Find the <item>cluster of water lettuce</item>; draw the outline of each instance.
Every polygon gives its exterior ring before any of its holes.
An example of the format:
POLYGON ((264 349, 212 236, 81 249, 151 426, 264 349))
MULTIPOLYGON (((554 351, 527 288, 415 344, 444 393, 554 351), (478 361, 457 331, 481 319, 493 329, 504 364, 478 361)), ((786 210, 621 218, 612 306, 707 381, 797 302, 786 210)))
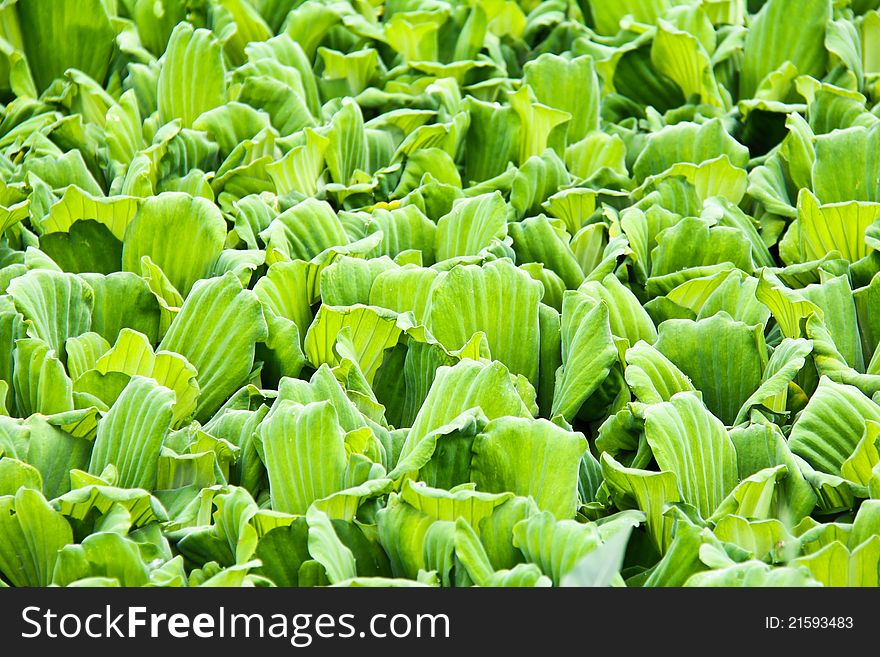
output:
POLYGON ((880 14, 875 0, 803 0, 793 21, 788 0, 465 0, 305 0, 20 0, 0 6, 0 576, 0 584, 21 585, 629 585, 877 585, 880 559, 880 277, 880 111, 880 14))

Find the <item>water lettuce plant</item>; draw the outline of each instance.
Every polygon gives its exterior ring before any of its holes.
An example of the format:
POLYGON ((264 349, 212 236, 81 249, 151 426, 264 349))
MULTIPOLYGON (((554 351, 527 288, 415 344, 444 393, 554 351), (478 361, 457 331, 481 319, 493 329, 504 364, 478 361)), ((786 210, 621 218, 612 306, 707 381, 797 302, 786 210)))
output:
POLYGON ((878 586, 880 563, 880 0, 46 0, 6 0, 0 11, 0 586, 162 586, 878 586))

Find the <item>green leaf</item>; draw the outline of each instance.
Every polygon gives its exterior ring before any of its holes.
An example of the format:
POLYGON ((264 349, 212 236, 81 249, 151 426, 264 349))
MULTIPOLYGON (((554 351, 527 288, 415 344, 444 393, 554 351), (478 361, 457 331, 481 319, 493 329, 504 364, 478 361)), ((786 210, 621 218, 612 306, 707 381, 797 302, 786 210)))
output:
POLYGON ((819 76, 825 71, 827 56, 824 43, 827 24, 831 16, 831 5, 825 0, 810 0, 801 7, 804 23, 795 31, 789 14, 790 8, 784 0, 769 0, 758 13, 747 34, 745 44, 746 57, 743 62, 743 70, 740 80, 740 98, 752 97, 763 79, 785 62, 792 62, 799 74, 819 76))
POLYGON ((178 354, 164 351, 154 353, 147 337, 133 330, 124 328, 119 334, 114 346, 98 358, 93 368, 100 373, 120 372, 132 376, 152 377, 158 384, 174 391, 175 397, 173 417, 175 427, 192 414, 196 407, 199 394, 196 370, 186 359, 178 354))
POLYGON ((198 371, 197 379, 201 392, 196 410, 196 420, 210 417, 247 379, 253 365, 255 343, 267 339, 267 329, 260 302, 252 291, 244 290, 235 274, 228 273, 221 277, 197 282, 159 345, 159 349, 182 354, 198 371))
POLYGON ((551 416, 559 415, 569 420, 577 413, 583 403, 605 380, 618 354, 610 332, 608 306, 603 302, 597 303, 586 295, 579 292, 567 291, 563 297, 563 304, 561 332, 562 367, 557 371, 551 416))
MULTIPOLYGON (((108 154, 111 161, 116 164, 117 170, 121 170, 122 166, 131 164, 137 154, 146 147, 143 130, 143 123, 137 95, 135 89, 129 89, 120 96, 118 102, 107 110, 105 118, 105 126, 108 154)), ((139 70, 147 70, 153 73, 154 69, 143 69, 139 70)), ((137 77, 135 73, 133 79, 137 77)))
POLYGON ((755 559, 762 560, 769 560, 775 563, 782 561, 797 548, 797 541, 789 532, 783 523, 776 519, 764 520, 751 520, 735 515, 727 515, 717 523, 714 533, 719 540, 731 543, 748 550, 755 559))
POLYGON ((414 579, 420 570, 424 570, 425 560, 423 552, 423 545, 427 531, 436 519, 419 511, 402 501, 397 494, 392 494, 386 505, 378 514, 378 530, 380 543, 388 555, 395 577, 408 577, 414 579))
MULTIPOLYGON (((707 566, 701 559, 701 550, 706 546, 710 548, 714 547, 711 542, 718 542, 708 529, 701 530, 698 526, 686 523, 680 520, 673 540, 661 561, 652 569, 650 574, 643 584, 644 587, 668 587, 683 586, 687 580, 699 572, 707 570, 707 566)), ((733 565, 730 559, 725 555, 723 566, 733 565)))
POLYGON ((610 274, 600 281, 586 281, 578 288, 578 292, 592 298, 597 304, 603 302, 608 307, 611 332, 613 336, 626 339, 631 345, 642 341, 652 344, 657 340, 657 331, 650 317, 631 290, 622 284, 616 276, 610 274))
POLYGON ((221 36, 225 51, 230 58, 238 64, 244 61, 247 44, 254 41, 260 42, 270 38, 274 33, 269 27, 257 8, 249 3, 238 0, 222 0, 213 9, 213 30, 221 36))
POLYGON ((408 480, 404 484, 400 494, 392 494, 386 506, 378 514, 379 541, 389 557, 394 575, 414 578, 426 566, 429 560, 441 560, 447 555, 432 553, 431 547, 438 548, 442 552, 454 550, 455 521, 461 519, 475 529, 481 526, 481 521, 492 516, 494 510, 513 498, 511 493, 495 495, 463 489, 454 492, 417 485, 408 480), (448 532, 448 548, 444 546, 443 535, 448 532))
POLYGON ((854 262, 868 255, 869 249, 865 239, 866 232, 880 215, 880 204, 856 201, 820 205, 814 195, 808 189, 803 189, 798 196, 798 218, 790 227, 780 246, 781 253, 789 264, 818 260, 835 251, 849 261, 854 262))
POLYGON ((321 270, 320 283, 322 303, 333 306, 352 306, 358 304, 366 305, 369 300, 370 291, 375 278, 384 271, 398 267, 389 257, 373 258, 369 260, 341 255, 328 266, 321 270))
POLYGON ((619 579, 632 526, 626 526, 622 529, 615 532, 600 546, 583 557, 562 579, 561 586, 579 586, 602 587, 612 586, 619 579))
POLYGON ((408 264, 398 269, 390 269, 378 275, 374 281, 370 291, 370 304, 387 308, 400 313, 411 311, 418 322, 424 323, 430 308, 431 295, 435 281, 441 274, 436 269, 420 267, 412 264, 408 264))
POLYGON ((548 147, 550 135, 557 127, 569 122, 572 116, 569 112, 551 107, 532 100, 533 93, 529 86, 525 85, 516 92, 509 95, 510 105, 519 117, 522 128, 520 132, 518 155, 518 161, 520 165, 525 164, 528 159, 534 156, 541 156, 548 147))
POLYGON ((145 586, 148 580, 148 568, 144 561, 137 543, 114 532, 99 532, 86 537, 82 544, 65 546, 60 552, 53 583, 65 586, 78 582, 92 582, 100 578, 100 581, 113 581, 119 586, 145 586))
POLYGON ((326 569, 327 576, 331 583, 337 583, 357 576, 357 570, 354 556, 349 548, 343 544, 335 532, 332 523, 327 515, 315 509, 310 509, 306 517, 309 525, 308 534, 309 553, 326 569))
POLYGON ((554 393, 556 372, 562 364, 561 359, 560 314, 555 310, 541 303, 539 310, 540 343, 539 366, 538 403, 542 417, 549 418, 551 413, 554 393))
POLYGON ((744 403, 733 423, 735 425, 744 422, 752 409, 756 406, 760 405, 774 412, 784 412, 787 404, 789 385, 803 368, 806 362, 806 358, 812 350, 812 345, 808 340, 785 338, 774 351, 765 368, 760 385, 744 403))
POLYGON ((13 353, 13 366, 14 372, 13 387, 19 412, 24 418, 34 413, 51 414, 74 410, 72 383, 55 351, 44 341, 37 338, 16 340, 16 347, 13 353))
POLYGON ((511 379, 510 373, 504 365, 496 361, 486 364, 466 359, 451 367, 445 366, 438 368, 426 399, 421 406, 403 445, 400 457, 401 461, 416 449, 420 442, 433 431, 445 425, 468 409, 479 407, 489 420, 503 416, 530 417, 529 412, 511 379))
POLYGON ((336 366, 341 361, 335 349, 340 333, 344 330, 349 336, 356 360, 360 366, 368 383, 372 383, 374 376, 382 361, 384 351, 396 344, 403 330, 396 313, 384 309, 357 304, 353 306, 341 307, 322 305, 319 310, 305 337, 305 354, 313 366, 317 367, 324 363, 336 366))
POLYGON ((823 313, 815 303, 805 299, 803 295, 788 289, 776 280, 771 282, 762 271, 756 291, 756 298, 764 304, 769 309, 785 337, 790 338, 797 338, 804 337, 803 322, 812 315, 823 313))
POLYGON ((737 322, 725 313, 719 313, 711 317, 695 322, 688 320, 669 320, 661 324, 656 348, 678 367, 701 392, 707 407, 726 424, 733 424, 745 402, 761 383, 767 357, 763 337, 763 327, 750 327, 741 322, 737 322))
POLYGON ((257 533, 251 522, 258 508, 245 489, 232 487, 229 491, 208 498, 207 503, 201 511, 199 525, 182 530, 177 546, 181 553, 192 561, 198 564, 214 561, 222 565, 229 566, 246 564, 253 554, 257 545, 257 533))
POLYGON ((871 355, 876 353, 877 346, 880 342, 880 327, 870 310, 880 289, 880 278, 875 275, 867 285, 853 291, 853 299, 856 307, 862 351, 865 359, 869 361, 868 372, 874 372, 870 365, 871 355))
POLYGON ((158 300, 151 290, 148 282, 135 273, 127 272, 116 272, 105 276, 94 274, 84 274, 79 277, 86 282, 94 293, 91 328, 109 342, 114 340, 126 328, 143 333, 151 343, 158 342, 162 309, 158 300))
POLYGON ((302 405, 284 400, 279 402, 261 426, 259 443, 269 476, 272 505, 273 510, 302 515, 306 513, 313 502, 343 489, 347 457, 344 442, 344 433, 338 421, 336 412, 328 400, 302 405))
MULTIPOLYGON (((626 159, 626 144, 618 135, 610 135, 595 130, 579 141, 570 144, 565 151, 565 162, 572 175, 576 178, 587 180, 607 169, 624 176, 627 174, 626 159)), ((573 188, 581 193, 577 195, 581 197, 587 196, 582 188, 573 188)), ((558 197, 570 190, 565 190, 554 195, 558 197)))
POLYGON ((14 496, 20 487, 42 491, 42 480, 39 471, 35 468, 17 459, 9 457, 0 458, 0 496, 14 496))
MULTIPOLYGON (((482 333, 475 335, 471 341, 459 351, 450 352, 438 344, 431 342, 418 342, 411 340, 405 350, 403 378, 400 382, 403 386, 400 414, 400 419, 396 426, 411 426, 427 396, 438 368, 445 365, 452 366, 464 358, 478 359, 485 351, 485 339, 482 333)), ((386 360, 383 368, 394 361, 386 360)))
POLYGON ((289 150, 284 157, 266 166, 266 171, 274 183, 276 191, 279 195, 286 195, 292 192, 297 192, 313 197, 317 191, 317 182, 324 168, 325 161, 324 156, 330 141, 327 137, 322 136, 307 127, 304 132, 306 136, 305 143, 289 150))
POLYGON ((67 340, 66 347, 68 354, 68 362, 67 366, 71 379, 75 380, 88 370, 93 369, 98 359, 111 348, 103 337, 96 333, 89 332, 67 340))
POLYGON ((27 488, 21 488, 14 495, 0 496, 0 531, 4 538, 0 546, 0 570, 6 579, 15 586, 46 587, 52 582, 59 551, 66 545, 73 542, 73 532, 65 518, 51 507, 40 492, 27 488))
POLYGON ((30 323, 28 330, 29 335, 44 341, 55 351, 62 362, 66 361, 65 343, 67 339, 89 331, 94 300, 94 294, 91 288, 77 276, 47 270, 35 269, 13 280, 9 287, 8 292, 18 310, 30 323))
POLYGON ((543 203, 558 189, 570 183, 570 177, 562 160, 558 154, 550 148, 531 156, 514 172, 511 187, 510 203, 514 210, 516 217, 524 217, 537 214, 541 211, 543 203))
POLYGON ((777 483, 787 476, 787 467, 782 465, 771 468, 766 468, 740 481, 735 488, 720 504, 713 514, 712 520, 723 518, 731 514, 749 519, 762 520, 768 519, 776 510, 775 502, 777 483))
POLYGON ((813 489, 815 496, 815 504, 817 512, 826 514, 833 513, 838 513, 850 507, 854 504, 856 494, 864 494, 859 489, 854 487, 851 483, 836 475, 826 473, 813 469, 811 465, 798 455, 793 455, 794 460, 801 471, 805 479, 813 489))
POLYGON ((345 489, 314 502, 313 507, 326 513, 331 519, 349 522, 353 522, 360 507, 369 500, 373 500, 392 491, 393 483, 391 479, 385 478, 367 480, 361 484, 345 489))
POLYGON ((514 497, 511 493, 492 494, 472 490, 464 486, 449 491, 429 487, 406 480, 400 492, 401 500, 417 510, 431 517, 436 521, 455 521, 461 517, 472 527, 477 528, 482 520, 490 516, 496 508, 514 497))
POLYGON ((513 543, 512 531, 514 526, 521 521, 537 513, 538 509, 530 498, 514 497, 494 509, 491 515, 479 522, 479 537, 493 566, 496 570, 513 569, 524 561, 524 557, 522 553, 513 543))
POLYGON ((624 0, 611 4, 598 0, 587 0, 598 32, 604 35, 616 35, 620 27, 620 21, 630 14, 634 20, 641 23, 652 24, 660 17, 669 4, 666 0, 624 0))
POLYGON ((778 588, 783 587, 814 587, 822 585, 808 573, 806 568, 782 567, 775 568, 767 564, 756 561, 749 561, 724 568, 697 573, 688 578, 683 585, 689 587, 747 587, 751 588, 764 587, 778 588))
POLYGON ((662 555, 671 545, 673 525, 672 521, 664 515, 668 505, 681 501, 677 477, 673 472, 656 472, 624 467, 606 452, 601 455, 602 472, 610 495, 618 507, 623 509, 638 508, 646 514, 646 526, 654 544, 662 555))
POLYGON ((652 43, 651 54, 652 64, 659 74, 667 76, 679 86, 686 98, 697 97, 702 104, 724 107, 729 103, 715 78, 709 54, 697 37, 687 31, 679 29, 674 25, 662 19, 658 22, 657 32, 652 43))
POLYGON ((468 96, 464 102, 470 117, 470 123, 465 141, 465 170, 464 177, 466 181, 480 182, 488 180, 505 172, 508 166, 517 156, 519 146, 517 136, 521 124, 518 114, 509 106, 491 102, 487 102, 468 96))
POLYGON ((478 586, 486 586, 495 573, 490 561, 474 529, 464 520, 460 518, 455 522, 454 535, 454 545, 455 555, 461 562, 471 580, 478 586))
POLYGON ((864 434, 849 458, 841 464, 841 476, 849 481, 862 486, 869 486, 872 480, 874 467, 880 462, 880 453, 878 453, 878 436, 880 436, 880 425, 870 419, 866 424, 864 434))
POLYGON ((791 563, 808 568, 814 577, 825 586, 842 587, 876 587, 880 579, 880 537, 874 536, 852 551, 838 541, 834 541, 820 550, 809 555, 797 558, 791 563))
POLYGON ((495 192, 455 201, 451 212, 438 220, 434 247, 437 260, 441 261, 460 256, 478 255, 495 241, 507 237, 508 221, 510 211, 500 192, 495 192))
POLYGON ((344 98, 340 110, 334 115, 329 128, 325 136, 329 140, 325 153, 326 162, 332 179, 335 183, 346 185, 350 184, 356 171, 365 171, 367 167, 368 148, 365 136, 363 118, 359 105, 349 98, 344 98))
MULTIPOLYGON (((385 255, 394 258, 411 249, 421 251, 423 264, 427 265, 435 260, 434 247, 437 227, 415 204, 389 210, 374 208, 371 214, 370 225, 376 227, 382 234, 382 242, 369 254, 373 258, 385 255)), ((414 162, 411 157, 407 163, 414 162)))
POLYGON ((437 54, 438 44, 437 33, 441 25, 446 21, 447 12, 416 11, 409 13, 401 13, 387 21, 385 27, 385 38, 394 50, 401 54, 405 61, 415 60, 420 61, 437 61, 437 54))
POLYGON ((58 232, 69 232, 77 222, 91 220, 105 226, 116 239, 122 241, 128 225, 136 215, 140 204, 140 199, 129 196, 118 196, 106 197, 90 194, 73 185, 66 188, 61 198, 49 208, 48 214, 40 220, 39 224, 46 235, 58 232))
MULTIPOLYGON (((127 533, 130 529, 150 526, 154 523, 167 521, 167 513, 155 497, 143 489, 126 489, 95 484, 90 484, 82 487, 75 488, 52 501, 53 506, 66 517, 74 521, 87 522, 96 517, 105 518, 122 510, 126 511, 127 521, 123 533, 127 533)), ((72 471, 72 475, 81 476, 85 474, 80 471, 72 471)))
POLYGON ((97 410, 92 408, 84 410, 47 416, 36 414, 29 417, 22 426, 28 437, 27 445, 21 449, 26 452, 23 459, 39 471, 43 482, 43 492, 49 500, 65 493, 71 489, 70 470, 87 468, 95 434, 97 410))
POLYGON ((319 283, 320 267, 301 260, 290 262, 278 262, 270 266, 265 276, 261 277, 254 287, 254 292, 264 307, 263 311, 291 321, 297 326, 300 342, 304 339, 313 318, 311 307, 315 300, 319 283))
POLYGON ((267 259, 268 264, 286 260, 310 260, 330 247, 348 244, 349 240, 339 219, 328 203, 310 198, 295 205, 273 219, 269 227, 260 234, 261 239, 266 243, 267 259))
MULTIPOLYGON (((717 274, 721 279, 721 284, 712 291, 701 305, 697 313, 697 319, 702 320, 723 311, 727 313, 734 319, 745 323, 751 326, 758 325, 766 325, 770 315, 770 310, 756 299, 756 292, 758 285, 758 279, 751 277, 746 277, 738 271, 717 274)), ((672 291, 667 297, 672 299, 677 290, 701 279, 692 279, 672 291)))
POLYGON ((624 372, 625 380, 638 400, 644 403, 657 403, 670 400, 673 395, 679 392, 692 391, 696 390, 688 377, 671 361, 654 347, 640 340, 632 347, 627 350, 625 355, 626 367, 624 372))
POLYGON ((588 444, 582 434, 566 431, 545 420, 529 420, 521 418, 500 418, 490 422, 474 441, 471 477, 479 489, 497 493, 509 491, 522 496, 531 496, 542 511, 549 511, 560 519, 573 518, 577 507, 577 486, 579 465, 588 444))
POLYGON ((822 318, 835 347, 847 365, 861 371, 865 368, 858 331, 856 310, 848 277, 842 275, 834 277, 829 276, 820 284, 809 285, 800 291, 803 297, 812 302, 822 310, 822 318))
POLYGON ((599 107, 600 91, 592 57, 583 56, 570 59, 549 53, 545 53, 527 62, 523 68, 523 80, 533 91, 537 100, 543 104, 570 114, 571 118, 567 125, 567 143, 578 142, 590 132, 599 128, 599 107))
POLYGON ((681 179, 678 184, 686 183, 693 187, 696 198, 703 201, 715 197, 723 197, 734 203, 740 202, 747 190, 748 178, 745 170, 732 164, 727 154, 722 155, 699 163, 677 162, 661 173, 648 177, 636 193, 654 189, 671 179, 676 180, 681 179))
POLYGON ((111 22, 111 16, 106 4, 100 0, 87 0, 83 3, 69 0, 36 0, 16 7, 21 35, 29 67, 34 77, 34 82, 41 91, 47 88, 54 79, 62 77, 66 70, 72 68, 83 72, 100 83, 105 79, 114 51, 114 39, 116 32, 111 22), (52 49, 44 47, 45 42, 56 44, 52 49), (81 19, 85 16, 89 17, 88 22, 81 19))
POLYGON ((89 466, 89 473, 98 475, 110 464, 114 465, 118 474, 118 484, 124 488, 142 488, 152 491, 156 486, 156 477, 160 447, 171 425, 174 393, 150 379, 134 375, 107 415, 98 423, 98 431, 89 466))
POLYGON ((160 311, 159 322, 159 334, 164 336, 174 318, 178 314, 183 303, 183 298, 158 266, 147 255, 141 259, 141 275, 158 303, 160 311))
POLYGON ((226 237, 226 226, 220 212, 213 203, 205 199, 178 192, 167 192, 146 200, 129 226, 125 235, 122 260, 125 271, 140 272, 142 257, 149 256, 154 263, 160 267, 174 287, 186 298, 196 280, 207 277, 220 254, 226 237), (189 244, 189 249, 180 249, 181 244, 189 244))
POLYGON ((876 145, 880 142, 880 127, 867 128, 859 126, 841 130, 836 130, 830 134, 817 136, 815 140, 816 158, 813 169, 814 189, 815 195, 822 204, 848 203, 855 201, 880 202, 880 195, 872 181, 876 180, 876 171, 878 164, 873 157, 876 145))
MULTIPOLYGON (((513 247, 519 262, 526 263, 541 263, 559 276, 568 289, 575 289, 583 282, 584 274, 569 242, 569 236, 562 228, 560 220, 548 220, 544 215, 528 218, 520 222, 512 223, 509 227, 510 235, 513 239, 513 247)), ((545 289, 545 300, 550 296, 545 289)))
POLYGON ((122 243, 113 236, 108 229, 93 221, 80 221, 72 225, 68 233, 54 233, 44 236, 41 240, 41 246, 44 252, 56 262, 63 271, 74 273, 88 272, 109 273, 118 271, 121 267, 122 243))
POLYGON ((694 393, 680 393, 672 397, 670 401, 648 406, 645 410, 645 436, 661 471, 675 473, 684 501, 694 505, 704 518, 708 518, 736 485, 737 478, 736 451, 722 423, 710 413, 694 393))
POLYGON ((1 235, 27 217, 28 217, 28 209, 30 201, 26 199, 11 205, 0 205, 0 235, 1 235))
POLYGON ((432 334, 448 349, 459 349, 469 341, 476 332, 484 331, 493 358, 504 364, 511 372, 525 376, 533 383, 537 382, 539 331, 538 309, 541 293, 540 285, 526 273, 518 269, 508 259, 499 259, 483 266, 471 265, 458 265, 436 280, 432 288, 427 323, 432 334), (509 321, 509 317, 516 317, 516 321, 509 321))
POLYGON ((679 163, 701 164, 725 154, 734 166, 744 168, 748 162, 748 151, 729 135, 720 120, 713 119, 700 125, 685 122, 675 125, 668 126, 650 136, 644 149, 633 164, 633 172, 640 183, 649 176, 658 174, 679 163))
POLYGON ((278 586, 297 586, 299 582, 299 572, 303 563, 311 559, 308 549, 308 524, 305 517, 299 517, 289 525, 273 528, 259 539, 254 556, 261 561, 262 565, 259 569, 260 573, 272 580, 278 586))
POLYGON ((514 526, 514 544, 522 550, 527 560, 539 566, 544 574, 551 578, 554 584, 558 585, 586 555, 598 548, 602 541, 597 526, 591 523, 584 524, 571 520, 556 520, 550 512, 543 512, 521 522, 514 526))
POLYGON ((747 237, 737 229, 725 226, 711 226, 708 221, 692 217, 687 217, 659 233, 656 238, 657 244, 651 254, 651 277, 658 277, 679 272, 683 269, 730 263, 735 267, 744 271, 752 271, 751 245, 747 237))
POLYGON ((789 441, 792 452, 802 457, 816 469, 829 474, 840 475, 842 465, 853 454, 863 435, 868 421, 880 422, 880 408, 853 386, 833 382, 826 377, 821 377, 818 387, 803 412, 793 425, 789 441))
POLYGON ((180 118, 183 128, 189 128, 200 115, 223 104, 226 100, 225 70, 222 47, 209 30, 195 29, 186 21, 177 24, 171 34, 159 74, 157 95, 160 119, 164 123, 180 118), (199 80, 198 88, 187 83, 191 80, 199 80))

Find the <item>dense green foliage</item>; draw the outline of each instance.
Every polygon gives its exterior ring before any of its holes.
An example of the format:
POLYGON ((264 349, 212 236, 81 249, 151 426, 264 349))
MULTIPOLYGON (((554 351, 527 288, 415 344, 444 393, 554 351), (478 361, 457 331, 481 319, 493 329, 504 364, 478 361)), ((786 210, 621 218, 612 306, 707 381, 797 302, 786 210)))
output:
POLYGON ((876 586, 880 577, 880 110, 880 0, 351 0, 12 0, 0 8, 0 585, 379 585, 876 586))

